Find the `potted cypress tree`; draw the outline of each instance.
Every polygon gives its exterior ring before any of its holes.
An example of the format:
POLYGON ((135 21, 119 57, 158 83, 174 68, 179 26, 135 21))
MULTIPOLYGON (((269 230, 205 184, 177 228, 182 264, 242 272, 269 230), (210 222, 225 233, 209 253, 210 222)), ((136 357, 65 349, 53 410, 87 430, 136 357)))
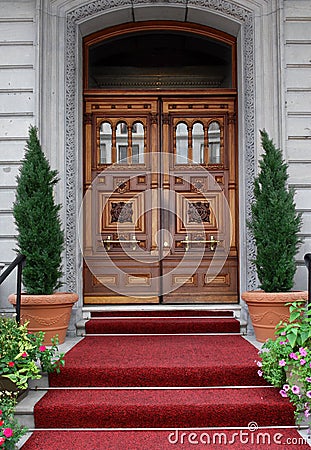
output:
MULTIPOLYGON (((50 165, 43 152, 38 137, 37 127, 30 126, 25 155, 17 180, 17 190, 15 202, 13 206, 13 214, 17 229, 17 251, 26 256, 26 262, 23 272, 23 284, 25 291, 21 298, 21 321, 29 321, 28 328, 30 332, 45 331, 45 343, 51 344, 51 338, 58 333, 59 344, 64 341, 69 322, 72 307, 78 298, 77 294, 71 293, 54 293, 61 285, 62 270, 61 265, 62 261, 61 256, 64 246, 64 236, 59 215, 61 205, 55 204, 54 195, 54 187, 58 181, 57 171, 50 169, 50 165)), ((16 299, 15 295, 11 295, 8 300, 14 305, 16 299)))
POLYGON ((274 338, 275 326, 281 321, 287 320, 289 316, 289 308, 287 303, 300 299, 307 299, 307 292, 290 291, 293 287, 296 268, 295 257, 301 242, 298 235, 302 224, 302 217, 295 211, 294 191, 287 187, 288 175, 287 171, 288 167, 283 159, 281 150, 276 147, 265 130, 260 130, 261 141, 264 152, 260 161, 260 172, 254 181, 254 202, 251 207, 251 218, 248 225, 253 234, 256 247, 256 256, 254 261, 261 290, 244 292, 241 297, 247 304, 257 340, 263 342, 268 338, 274 338))

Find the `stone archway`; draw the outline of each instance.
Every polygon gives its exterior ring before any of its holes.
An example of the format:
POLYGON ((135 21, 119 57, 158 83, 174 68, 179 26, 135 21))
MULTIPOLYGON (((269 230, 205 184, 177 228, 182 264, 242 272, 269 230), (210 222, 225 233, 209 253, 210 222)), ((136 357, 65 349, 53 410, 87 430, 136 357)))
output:
MULTIPOLYGON (((94 26, 99 27, 99 19, 112 12, 116 14, 124 8, 130 8, 133 15, 135 8, 151 8, 150 21, 158 3, 170 10, 172 20, 179 9, 184 8, 184 21, 188 17, 190 8, 208 16, 210 22, 213 14, 218 24, 220 16, 224 18, 226 23, 232 23, 239 28, 240 58, 240 102, 243 108, 240 123, 241 134, 243 138, 240 142, 241 161, 240 182, 243 199, 241 203, 242 209, 240 221, 245 224, 245 218, 249 216, 252 196, 252 181, 255 169, 254 142, 255 133, 254 82, 254 14, 248 9, 226 0, 170 0, 166 1, 130 0, 96 0, 67 11, 65 15, 66 19, 65 66, 65 146, 66 208, 66 259, 65 268, 67 289, 75 291, 79 291, 77 284, 77 275, 80 269, 78 254, 77 235, 79 202, 78 193, 79 181, 76 170, 79 147, 77 139, 79 124, 79 87, 79 54, 81 50, 79 42, 79 35, 90 28, 89 24, 94 20, 94 26)), ((254 269, 251 264, 251 260, 254 253, 254 246, 248 231, 244 229, 244 235, 246 239, 246 247, 242 249, 241 262, 244 266, 244 278, 243 288, 250 288, 254 286, 256 277, 254 269)))

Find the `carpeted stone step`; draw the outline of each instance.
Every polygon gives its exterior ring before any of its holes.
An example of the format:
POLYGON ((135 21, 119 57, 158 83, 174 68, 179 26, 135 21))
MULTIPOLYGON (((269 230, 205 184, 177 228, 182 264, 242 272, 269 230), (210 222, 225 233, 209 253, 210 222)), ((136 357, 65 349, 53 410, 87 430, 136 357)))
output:
POLYGON ((36 431, 22 448, 26 450, 82 450, 91 448, 95 450, 153 450, 175 448, 192 448, 193 444, 185 441, 197 427, 221 429, 222 439, 230 439, 225 442, 195 444, 196 448, 212 448, 255 449, 267 448, 267 437, 257 445, 253 438, 255 434, 246 428, 252 421, 260 427, 278 427, 279 436, 285 440, 280 443, 269 442, 269 449, 287 449, 287 438, 295 440, 295 448, 308 448, 307 444, 297 445, 300 438, 296 430, 283 428, 294 425, 293 407, 287 399, 280 396, 277 389, 268 386, 264 380, 258 377, 255 361, 258 357, 257 349, 236 332, 230 332, 239 325, 230 311, 224 312, 196 311, 193 318, 193 311, 172 311, 163 318, 163 311, 123 312, 104 312, 92 318, 87 325, 93 334, 105 327, 105 336, 87 336, 66 354, 65 365, 60 375, 50 373, 50 388, 47 393, 36 405, 34 411, 36 431), (167 440, 176 428, 186 429, 183 442, 172 443, 167 440), (196 331, 189 334, 182 333, 192 329, 194 323, 216 330, 218 334, 196 331), (238 440, 239 429, 224 430, 233 427, 244 427, 243 433, 251 433, 251 444, 238 440))
POLYGON ((262 378, 258 377, 257 368, 254 361, 257 357, 257 350, 241 336, 227 335, 208 336, 194 335, 182 336, 178 335, 166 336, 157 335, 151 336, 139 336, 111 336, 87 337, 66 354, 66 362, 60 376, 56 374, 50 374, 50 386, 57 386, 198 386, 255 385, 266 384, 262 378))
POLYGON ((23 450, 119 450, 158 450, 187 449, 191 448, 212 450, 227 449, 239 450, 244 449, 261 450, 265 448, 272 450, 294 450, 310 449, 308 445, 295 429, 278 428, 251 430, 245 429, 223 430, 225 429, 179 430, 175 431, 171 430, 160 431, 156 430, 138 430, 104 431, 100 430, 92 431, 64 431, 56 430, 36 431, 23 447, 23 450))
POLYGON ((197 333, 240 333, 240 322, 233 318, 213 318, 201 316, 186 317, 184 316, 155 316, 155 317, 147 315, 144 317, 127 317, 123 316, 116 318, 111 317, 101 318, 94 318, 85 323, 86 334, 146 334, 197 333))
POLYGON ((227 317, 234 317, 234 312, 226 310, 197 310, 190 309, 172 310, 160 309, 155 310, 133 311, 126 310, 110 311, 91 311, 91 318, 106 317, 115 317, 119 318, 120 316, 125 317, 143 317, 147 316, 158 317, 179 317, 177 316, 188 317, 198 316, 207 317, 216 317, 220 318, 227 317))
POLYGON ((252 389, 251 394, 249 390, 235 388, 154 390, 156 389, 119 390, 79 389, 71 390, 65 389, 51 390, 35 405, 36 428, 134 428, 139 427, 156 428, 213 427, 245 427, 254 420, 259 426, 285 426, 294 425, 293 408, 287 399, 281 399, 277 389, 261 387, 252 389))

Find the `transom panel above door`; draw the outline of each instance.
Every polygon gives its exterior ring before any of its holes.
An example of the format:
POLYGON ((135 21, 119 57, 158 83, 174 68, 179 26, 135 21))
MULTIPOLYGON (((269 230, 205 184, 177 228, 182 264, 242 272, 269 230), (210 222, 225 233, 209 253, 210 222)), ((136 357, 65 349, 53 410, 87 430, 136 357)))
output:
POLYGON ((237 302, 237 233, 235 119, 235 95, 209 96, 184 95, 180 93, 175 95, 113 96, 90 96, 86 98, 84 115, 85 165, 85 193, 82 211, 84 228, 83 253, 85 262, 84 275, 84 303, 159 303, 184 303, 201 302, 208 303, 237 302))

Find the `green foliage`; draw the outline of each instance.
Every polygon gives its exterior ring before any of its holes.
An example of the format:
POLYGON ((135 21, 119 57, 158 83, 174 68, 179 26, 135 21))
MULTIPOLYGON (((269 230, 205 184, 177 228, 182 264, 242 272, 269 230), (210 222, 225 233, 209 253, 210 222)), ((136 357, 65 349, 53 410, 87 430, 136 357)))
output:
POLYGON ((276 336, 276 340, 267 339, 259 353, 262 360, 256 363, 259 367, 258 374, 275 386, 281 388, 280 393, 283 397, 288 397, 295 407, 295 414, 298 422, 304 417, 310 428, 311 424, 311 352, 311 305, 305 305, 304 301, 299 301, 290 305, 290 317, 288 322, 281 322, 277 327, 276 336))
POLYGON ((58 354, 57 339, 52 340, 52 346, 48 347, 43 345, 44 333, 40 332, 33 334, 29 333, 27 327, 27 323, 23 325, 18 325, 15 319, 2 316, 0 319, 0 374, 15 383, 18 388, 23 389, 27 388, 29 379, 37 379, 41 378, 41 370, 47 372, 60 371, 60 367, 64 365, 64 354, 58 354))
POLYGON ((26 256, 26 263, 23 273, 23 283, 27 294, 51 294, 61 285, 60 280, 62 275, 61 266, 61 255, 64 244, 64 237, 59 216, 60 205, 56 205, 54 201, 53 188, 58 181, 57 171, 51 170, 48 162, 42 150, 35 127, 30 127, 25 156, 17 181, 17 191, 16 198, 13 208, 13 213, 18 232, 17 243, 19 252, 26 256))
POLYGON ((16 445, 22 436, 27 432, 26 428, 20 425, 14 417, 15 408, 16 404, 16 394, 6 391, 0 391, 0 403, 1 407, 0 412, 0 445, 1 449, 10 450, 14 450, 16 447, 16 445))
POLYGON ((303 301, 299 301, 297 302, 293 302, 289 307, 290 315, 288 323, 284 322, 279 323, 276 328, 277 334, 286 335, 289 345, 294 349, 297 347, 311 346, 311 305, 305 305, 303 301))
POLYGON ((260 131, 264 153, 260 162, 260 172, 254 183, 254 194, 255 200, 251 207, 252 217, 248 225, 254 236, 257 252, 254 262, 255 263, 260 286, 265 292, 282 292, 290 290, 293 286, 296 268, 295 258, 300 242, 298 235, 302 222, 301 215, 295 212, 294 190, 287 188, 287 165, 283 160, 281 150, 277 149, 265 130, 260 131))

